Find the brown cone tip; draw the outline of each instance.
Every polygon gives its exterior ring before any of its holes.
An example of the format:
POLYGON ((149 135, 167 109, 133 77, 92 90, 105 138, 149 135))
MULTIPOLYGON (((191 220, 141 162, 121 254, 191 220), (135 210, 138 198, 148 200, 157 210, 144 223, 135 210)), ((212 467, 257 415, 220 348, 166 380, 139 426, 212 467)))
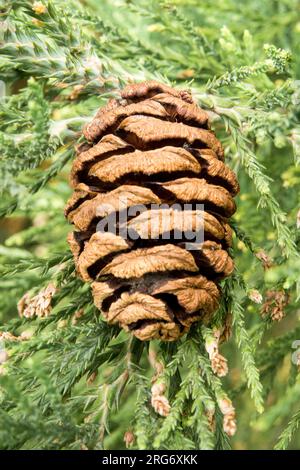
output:
POLYGON ((94 118, 83 130, 86 142, 77 147, 69 181, 74 191, 65 208, 65 216, 76 228, 68 237, 68 243, 73 254, 77 273, 83 280, 91 283, 95 304, 109 324, 117 324, 141 340, 160 339, 166 341, 175 341, 188 331, 194 322, 209 322, 218 307, 222 293, 218 282, 233 272, 234 264, 227 251, 232 242, 232 230, 228 221, 237 209, 233 197, 240 191, 236 175, 224 162, 224 152, 221 144, 209 126, 208 114, 195 103, 190 92, 173 88, 155 81, 128 84, 120 93, 120 99, 113 99, 98 111, 94 118), (191 228, 195 233, 204 233, 204 239, 190 250, 188 246, 188 232, 191 228))

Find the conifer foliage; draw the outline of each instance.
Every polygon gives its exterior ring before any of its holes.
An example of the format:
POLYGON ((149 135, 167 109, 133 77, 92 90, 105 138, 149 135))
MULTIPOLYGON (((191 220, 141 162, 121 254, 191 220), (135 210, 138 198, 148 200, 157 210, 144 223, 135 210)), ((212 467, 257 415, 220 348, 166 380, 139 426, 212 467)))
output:
MULTIPOLYGON (((10 0, 1 3, 0 54, 0 194, 1 328, 0 335, 0 447, 4 449, 117 449, 127 447, 141 449, 208 449, 299 448, 300 345, 299 305, 300 287, 299 233, 300 141, 299 108, 299 24, 296 1, 220 0, 201 3, 195 1, 89 0, 82 2, 10 0), (126 271, 135 251, 164 249, 166 245, 145 246, 143 214, 129 221, 138 233, 138 246, 123 247, 102 265, 99 260, 104 241, 86 256, 82 256, 98 233, 91 229, 95 223, 95 199, 109 198, 115 192, 136 188, 130 199, 144 203, 174 200, 184 202, 185 194, 198 193, 191 201, 207 204, 206 232, 212 234, 207 243, 215 244, 214 257, 224 251, 221 276, 215 276, 211 254, 205 254, 206 270, 195 274, 200 262, 189 251, 175 262, 190 263, 192 275, 187 278, 186 265, 177 274, 157 275, 164 262, 147 259, 156 270, 121 280, 119 269, 126 256, 126 271), (180 120, 184 135, 178 144, 178 134, 169 134, 169 142, 151 146, 151 128, 162 142, 180 120), (161 315, 159 322, 144 318, 149 297, 161 315), (62 214, 67 200, 67 218, 75 225, 77 235, 68 235, 75 261, 66 241, 70 227, 62 214), (205 302, 206 321, 194 315, 196 302, 205 302), (112 145, 121 151, 98 161, 99 152, 112 145), (130 296, 134 306, 134 324, 125 313, 130 296), (236 213, 232 197, 239 191, 235 173, 241 186, 236 213), (158 156, 171 143, 175 155, 158 156), (189 166, 170 173, 169 163, 189 166), (124 173, 145 175, 126 181, 124 173), (148 169, 141 155, 134 159, 135 153, 147 153, 148 169), (75 192, 72 196, 68 181, 70 171, 75 192), (170 305, 175 311, 176 322, 170 322, 170 305), (196 130, 203 142, 197 148, 195 134, 196 130), (193 124, 184 121, 194 112, 193 124), (125 102, 117 103, 122 89, 125 102), (99 120, 98 108, 104 107, 99 120), (111 321, 116 312, 119 321, 111 321), (89 284, 93 277, 93 293, 89 284), (191 188, 184 188, 193 179, 191 188)), ((185 250, 174 244, 168 255, 168 267, 176 249, 185 250)))

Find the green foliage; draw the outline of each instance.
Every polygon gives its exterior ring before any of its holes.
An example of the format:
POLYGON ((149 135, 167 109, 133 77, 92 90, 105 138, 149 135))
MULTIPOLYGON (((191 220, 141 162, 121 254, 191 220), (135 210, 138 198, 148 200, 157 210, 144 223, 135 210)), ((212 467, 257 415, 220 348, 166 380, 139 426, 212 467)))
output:
POLYGON ((115 449, 124 447, 123 435, 127 431, 134 433, 134 448, 195 449, 297 448, 299 436, 299 369, 292 362, 293 342, 300 339, 298 303, 300 293, 299 226, 299 192, 300 133, 299 114, 300 28, 296 0, 268 1, 248 0, 187 1, 103 0, 38 2, 9 0, 1 4, 0 71, 6 94, 0 97, 0 213, 2 217, 0 236, 1 282, 0 286, 2 331, 15 335, 0 342, 8 355, 0 370, 0 447, 4 449, 115 449), (232 225, 235 235, 232 251, 237 267, 234 277, 223 283, 224 297, 219 310, 209 327, 195 326, 188 336, 173 344, 151 344, 161 371, 155 370, 148 346, 105 324, 93 304, 89 287, 76 278, 72 259, 65 240, 69 228, 63 216, 63 207, 70 193, 67 180, 75 144, 81 141, 80 128, 128 80, 154 78, 191 90, 201 106, 209 111, 213 126, 224 145, 227 163, 237 172, 241 187, 237 213, 232 225), (17 303, 24 294, 35 296, 50 283, 54 283, 57 289, 52 301, 52 313, 44 318, 18 318, 17 303), (221 350, 228 359, 229 373, 226 378, 218 378, 212 368, 205 345, 224 324, 230 329, 231 316, 233 325, 231 337, 221 350), (289 296, 284 319, 278 324, 261 315, 261 306, 254 302, 250 292, 257 291, 266 303, 269 290, 284 292, 289 296), (151 405, 151 388, 153 380, 164 384, 171 408, 167 417, 160 416, 151 405), (237 410, 237 435, 230 440, 223 429, 222 401, 230 398, 237 410), (263 251, 272 261, 272 267, 264 271, 259 253, 263 251), (210 418, 213 414, 215 418, 214 430, 210 418))

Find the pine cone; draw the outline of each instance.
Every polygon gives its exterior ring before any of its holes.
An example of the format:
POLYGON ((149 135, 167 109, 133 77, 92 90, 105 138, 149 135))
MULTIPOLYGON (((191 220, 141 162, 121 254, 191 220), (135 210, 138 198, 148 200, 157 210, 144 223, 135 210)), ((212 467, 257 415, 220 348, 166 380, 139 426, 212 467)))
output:
POLYGON ((84 281, 91 282, 95 303, 109 323, 118 324, 141 340, 158 338, 168 341, 175 340, 188 331, 192 323, 199 320, 207 322, 217 308, 221 293, 218 281, 231 274, 234 264, 227 251, 232 237, 228 219, 235 211, 234 197, 240 189, 235 174, 225 165, 222 146, 209 127, 207 113, 196 105, 188 92, 177 90, 152 81, 128 86, 122 91, 120 100, 111 100, 83 130, 87 142, 79 147, 72 168, 70 180, 75 191, 65 209, 66 218, 77 228, 68 238, 78 273, 84 281), (184 230, 181 238, 175 237, 178 227, 191 227, 195 233, 204 232, 204 242, 196 249, 188 250, 184 230), (189 210, 175 210, 174 204, 180 207, 190 203, 189 210), (197 204, 205 204, 200 218, 197 204))

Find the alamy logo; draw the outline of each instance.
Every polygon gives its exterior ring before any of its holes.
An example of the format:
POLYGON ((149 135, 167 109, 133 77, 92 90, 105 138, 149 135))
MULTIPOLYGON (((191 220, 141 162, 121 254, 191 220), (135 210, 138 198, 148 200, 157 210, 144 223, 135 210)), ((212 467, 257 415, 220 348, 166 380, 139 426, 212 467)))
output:
POLYGON ((186 250, 196 250, 204 240, 204 218, 205 216, 203 204, 175 204, 171 205, 165 204, 134 205, 130 206, 130 201, 125 198, 120 197, 116 205, 106 204, 101 204, 97 207, 96 216, 100 219, 97 225, 96 230, 100 232, 109 232, 122 237, 123 239, 134 240, 140 239, 147 240, 153 239, 182 241, 186 250))
POLYGON ((300 80, 296 80, 293 82, 293 86, 292 103, 295 105, 299 105, 300 101, 300 80))
POLYGON ((5 348, 4 341, 0 340, 0 365, 6 362, 6 361, 8 357, 7 353, 5 348))
POLYGON ((4 81, 0 80, 0 102, 6 95, 6 86, 4 81))
POLYGON ((292 356, 292 360, 293 364, 298 365, 300 365, 300 340, 295 340, 292 344, 292 349, 296 349, 297 350, 293 352, 292 356))

